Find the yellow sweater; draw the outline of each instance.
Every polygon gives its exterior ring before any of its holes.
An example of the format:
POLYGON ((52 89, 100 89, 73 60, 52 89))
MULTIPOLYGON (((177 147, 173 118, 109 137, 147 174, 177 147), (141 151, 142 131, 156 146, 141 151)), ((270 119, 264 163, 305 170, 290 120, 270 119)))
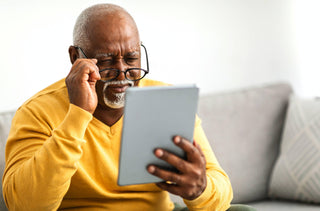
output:
MULTIPOLYGON (((89 113, 76 106, 69 103, 68 94, 64 79, 41 91, 26 102, 18 109, 13 120, 6 147, 6 165, 3 180, 3 194, 9 210, 100 210, 157 210, 161 211, 172 210, 174 206, 167 192, 160 189, 154 184, 145 184, 119 187, 117 184, 119 152, 122 124, 122 117, 117 123, 110 127, 104 124, 95 118, 89 113)), ((185 202, 190 210, 226 210, 229 206, 232 196, 232 190, 229 179, 218 163, 201 128, 199 119, 197 118, 194 138, 203 150, 207 160, 207 187, 201 196, 194 200, 185 202)), ((147 79, 142 79, 139 86, 165 85, 163 83, 147 79)))

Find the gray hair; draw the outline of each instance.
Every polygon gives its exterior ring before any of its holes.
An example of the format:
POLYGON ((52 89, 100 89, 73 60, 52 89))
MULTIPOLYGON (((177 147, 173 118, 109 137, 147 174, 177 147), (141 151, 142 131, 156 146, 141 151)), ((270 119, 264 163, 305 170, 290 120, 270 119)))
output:
POLYGON ((76 46, 80 46, 84 48, 88 48, 90 44, 90 41, 88 37, 87 30, 87 25, 91 22, 93 18, 99 16, 109 13, 113 13, 117 12, 122 11, 126 13, 133 19, 122 7, 112 4, 98 4, 90 7, 84 10, 78 17, 75 24, 73 32, 73 45, 76 46))

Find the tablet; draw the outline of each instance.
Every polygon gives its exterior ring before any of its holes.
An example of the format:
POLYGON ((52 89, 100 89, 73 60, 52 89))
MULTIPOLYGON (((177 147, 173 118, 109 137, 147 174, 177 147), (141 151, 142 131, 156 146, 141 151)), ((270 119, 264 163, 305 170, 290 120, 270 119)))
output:
POLYGON ((154 152, 155 148, 162 148, 171 152, 181 157, 184 157, 184 151, 175 145, 172 140, 175 135, 179 135, 193 142, 193 137, 199 90, 195 85, 183 85, 178 86, 152 87, 134 87, 128 88, 126 92, 120 153, 118 179, 118 186, 149 183, 161 182, 161 179, 148 173, 147 168, 148 164, 154 164, 166 169, 174 171, 176 170, 167 163, 155 157, 154 152))

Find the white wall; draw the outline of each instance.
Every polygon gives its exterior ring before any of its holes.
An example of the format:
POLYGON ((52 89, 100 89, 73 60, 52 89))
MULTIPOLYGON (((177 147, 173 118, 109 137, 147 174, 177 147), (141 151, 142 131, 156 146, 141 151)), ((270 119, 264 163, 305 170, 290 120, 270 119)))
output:
POLYGON ((0 111, 14 109, 39 90, 56 81, 66 76, 71 67, 68 55, 68 48, 72 43, 72 29, 77 16, 85 8, 93 4, 101 2, 109 2, 119 4, 128 10, 134 17, 140 30, 141 39, 147 47, 149 55, 151 72, 148 77, 175 84, 184 83, 197 83, 202 93, 215 92, 277 81, 287 81, 291 83, 299 95, 313 96, 319 94, 320 83, 318 83, 320 50, 319 11, 320 3, 316 0, 169 0, 155 1, 151 0, 111 1, 73 0, 38 1, 34 0, 22 1, 0 0, 0 25, 1 29, 0 42, 0 100, 0 111))

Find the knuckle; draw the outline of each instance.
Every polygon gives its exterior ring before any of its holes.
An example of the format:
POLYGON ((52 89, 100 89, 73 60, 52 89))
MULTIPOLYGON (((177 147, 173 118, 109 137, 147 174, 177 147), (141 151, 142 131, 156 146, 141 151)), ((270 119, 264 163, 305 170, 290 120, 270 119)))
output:
POLYGON ((186 194, 188 198, 193 198, 194 194, 193 190, 190 189, 186 191, 186 194))
POLYGON ((78 59, 74 62, 73 67, 78 67, 86 63, 84 59, 78 59))
POLYGON ((195 178, 200 178, 202 175, 202 171, 200 169, 196 169, 195 171, 194 169, 194 175, 197 177, 195 178))
POLYGON ((193 147, 194 146, 191 146, 188 151, 190 152, 188 153, 192 156, 195 156, 198 152, 197 148, 193 147))
POLYGON ((176 183, 179 183, 181 180, 179 176, 175 174, 170 174, 168 178, 168 182, 169 181, 176 183))
POLYGON ((205 167, 206 165, 206 159, 203 155, 202 157, 203 159, 202 158, 202 163, 205 167))
POLYGON ((73 82, 74 79, 73 78, 71 74, 69 74, 66 79, 65 82, 68 88, 69 87, 70 87, 73 82))
POLYGON ((184 160, 180 159, 178 162, 176 167, 178 167, 176 168, 183 170, 181 169, 186 169, 186 164, 184 160))
POLYGON ((191 152, 194 156, 194 154, 198 153, 198 149, 194 147, 191 148, 191 152))
POLYGON ((82 70, 89 69, 91 68, 91 63, 87 62, 85 62, 81 67, 82 70))
POLYGON ((201 177, 202 177, 203 173, 204 174, 203 170, 204 172, 204 169, 199 167, 200 166, 197 166, 193 165, 191 172, 191 174, 193 178, 197 178, 197 179, 201 177))
POLYGON ((201 165, 204 170, 206 170, 206 161, 204 161, 206 160, 202 161, 201 165))
POLYGON ((170 181, 174 182, 175 181, 175 177, 173 175, 169 175, 168 177, 168 181, 170 181))

